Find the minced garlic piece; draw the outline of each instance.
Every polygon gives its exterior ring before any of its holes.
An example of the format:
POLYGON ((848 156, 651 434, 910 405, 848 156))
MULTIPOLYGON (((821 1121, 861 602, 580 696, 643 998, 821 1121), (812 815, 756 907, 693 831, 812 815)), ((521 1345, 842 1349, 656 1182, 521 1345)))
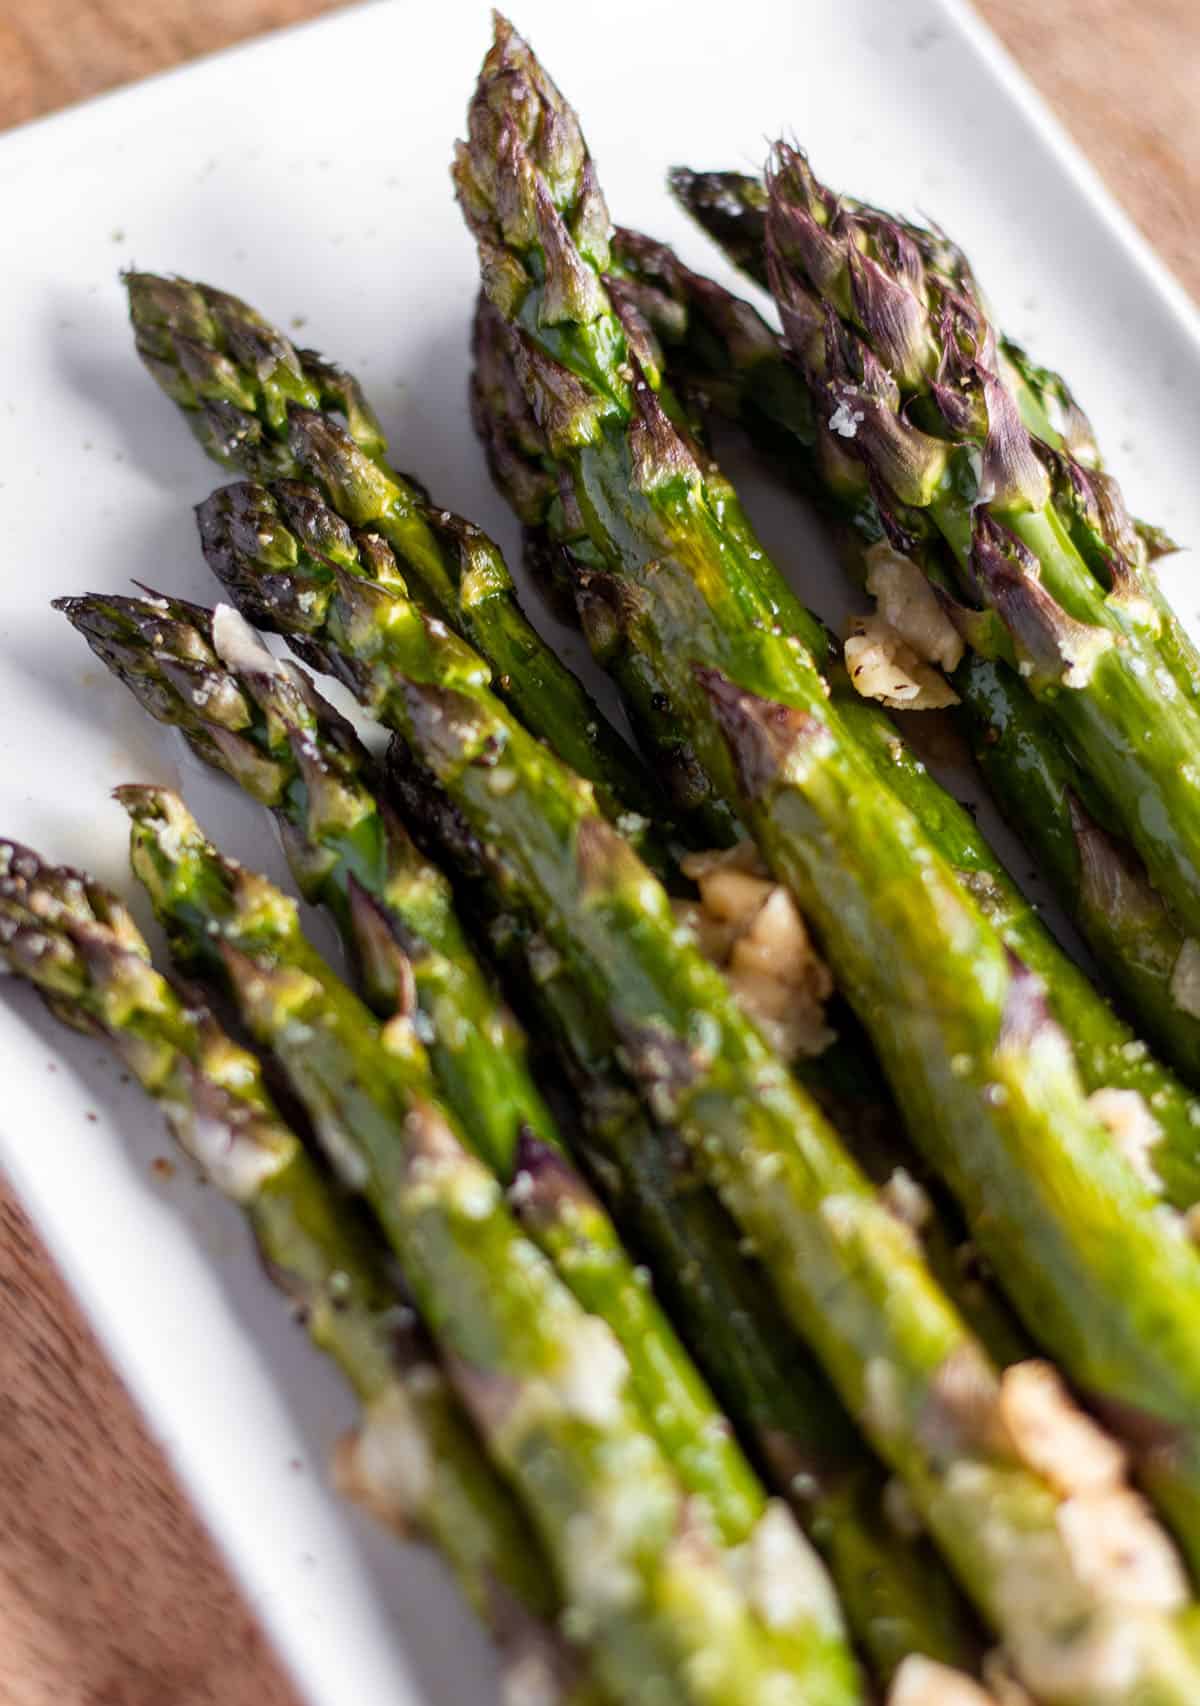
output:
POLYGON ((1125 1458, 1121 1447, 1075 1404, 1054 1367, 1042 1360, 1027 1360, 1006 1368, 1000 1380, 1000 1413, 1007 1434, 1020 1459, 1066 1497, 1119 1486, 1125 1471, 1125 1458))
POLYGON ((844 646, 845 663, 852 685, 861 696, 878 701, 891 708, 907 710, 941 709, 958 703, 958 697, 935 667, 921 660, 900 634, 878 614, 855 618, 844 646))
POLYGON ((946 672, 954 671, 964 654, 964 642, 940 604, 931 584, 912 560, 899 554, 885 541, 879 541, 866 552, 867 573, 865 586, 875 599, 878 615, 896 632, 922 661, 934 664, 946 672))
POLYGON ((832 977, 815 948, 790 892, 770 878, 751 843, 744 841, 729 851, 693 854, 683 860, 683 871, 695 881, 701 894, 698 902, 676 902, 676 916, 690 928, 702 953, 724 972, 739 1003, 785 1057, 819 1055, 834 1039, 825 1022, 825 1004, 833 992, 832 977))

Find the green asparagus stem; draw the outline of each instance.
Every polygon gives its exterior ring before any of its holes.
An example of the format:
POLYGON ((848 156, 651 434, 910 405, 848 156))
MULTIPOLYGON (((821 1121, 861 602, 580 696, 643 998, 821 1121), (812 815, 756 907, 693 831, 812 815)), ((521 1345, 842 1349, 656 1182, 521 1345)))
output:
POLYGON ((548 602, 567 620, 577 619, 592 650, 637 709, 637 734, 679 815, 679 820, 698 846, 711 849, 730 846, 745 833, 735 810, 715 792, 696 755, 692 741, 658 682, 647 678, 645 661, 625 633, 636 613, 603 576, 593 578, 585 546, 582 561, 576 562, 557 541, 566 538, 581 542, 582 525, 555 474, 545 434, 515 372, 504 321, 481 294, 473 330, 472 416, 495 482, 524 525, 524 560, 548 602))
MULTIPOLYGON (((1086 1102, 1069 1045, 1046 1011, 1040 981, 1011 954, 912 815, 883 784, 829 696, 804 630, 814 628, 743 523, 725 524, 724 489, 698 461, 658 400, 658 375, 638 317, 600 281, 607 262, 607 217, 575 119, 520 40, 503 24, 481 79, 456 167, 460 198, 479 244, 489 299, 511 321, 515 362, 597 569, 636 615, 627 627, 651 674, 665 681, 717 791, 746 816, 769 866, 815 923, 837 980, 869 1032, 914 1138, 963 1204, 976 1239, 1031 1328, 1132 1440, 1131 1415, 1157 1418, 1163 1450, 1138 1453, 1140 1473, 1195 1554, 1200 1557, 1200 1367, 1184 1294, 1200 1298, 1200 1261, 1086 1102)), ((519 850, 521 876, 610 1004, 625 1003, 637 1064, 667 1099, 701 1107, 717 1129, 692 1133, 752 1237, 786 1272, 771 1271, 856 1414, 861 1413, 863 1355, 848 1369, 844 1342, 825 1339, 797 1271, 797 1224, 782 1230, 782 1189, 763 1210, 755 1191, 740 1195, 757 1144, 743 1123, 736 1156, 730 1156, 730 1101, 699 1092, 728 1060, 697 1025, 697 972, 681 966, 669 992, 650 980, 675 964, 653 927, 636 924, 653 891, 589 826, 580 845, 576 813, 525 797, 523 816, 552 821, 551 844, 519 850), (644 1027, 667 1024, 669 1046, 652 1047, 644 1027), (569 894, 585 916, 566 916, 569 894)), ((442 746, 425 761, 471 797, 459 802, 481 839, 495 841, 512 800, 486 804, 474 755, 509 773, 520 742, 480 709, 478 680, 456 665, 444 683, 456 696, 445 703, 409 686, 391 696, 406 739, 442 746)), ((992 1616, 991 1583, 940 1529, 943 1544, 992 1616)), ((754 1047, 738 1035, 737 1111, 759 1081, 754 1047)), ((906 1342, 899 1366, 929 1367, 917 1345, 906 1342)))
MULTIPOLYGON (((570 976, 568 964, 535 929, 516 918, 500 887, 490 879, 481 849, 460 815, 399 741, 392 742, 390 775, 405 812, 452 874, 529 1012, 532 1033, 552 1040, 583 1116, 580 1153, 626 1236, 650 1261, 666 1305, 774 1488, 790 1500, 827 1562, 850 1626, 881 1685, 888 1683, 905 1657, 916 1652, 958 1669, 974 1667, 978 1636, 954 1587, 925 1539, 905 1532, 890 1518, 888 1485, 815 1361, 780 1319, 777 1300, 767 1278, 676 1135, 649 1122, 617 1063, 611 1025, 570 976)), ((1013 1337, 983 1302, 980 1307, 1007 1357, 1013 1337)))
MULTIPOLYGON (((1200 1075, 1200 1021, 1178 1004, 1170 989, 1184 944, 1128 846, 1118 846, 1095 819, 1103 808, 1018 677, 1004 666, 968 655, 953 677, 963 723, 998 802, 1057 885, 1061 900, 1147 1033, 1185 1073, 1200 1075)), ((1155 1060, 1039 924, 971 818, 910 754, 883 711, 858 701, 838 671, 831 678, 836 701, 876 765, 981 902, 1008 946, 1044 979, 1053 1014, 1071 1038, 1087 1090, 1130 1090, 1142 1097, 1158 1129, 1152 1157, 1170 1203, 1186 1211, 1200 1199, 1200 1104, 1175 1075, 1155 1060)), ((697 384, 725 417, 738 419, 838 526, 847 557, 888 538, 861 464, 832 463, 819 453, 808 390, 774 334, 751 306, 682 266, 670 250, 633 232, 617 232, 615 252, 640 285, 639 304, 664 340, 673 335, 670 370, 697 384)), ((538 443, 525 422, 517 436, 510 418, 512 385, 494 379, 482 408, 499 481, 520 455, 536 456, 538 443)), ((942 546, 920 540, 907 553, 927 565, 942 546)), ((493 373, 499 358, 481 315, 481 341, 493 373)))
POLYGON ((767 231, 768 265, 788 344, 819 400, 819 416, 872 471, 881 501, 927 512, 955 555, 961 599, 958 624, 972 648, 1015 665, 1081 761, 1145 863, 1151 879, 1187 930, 1200 931, 1200 717, 1177 627, 1164 636, 1162 599, 1121 506, 1115 527, 1103 511, 1120 503, 1115 482, 1107 480, 1103 502, 1083 465, 1030 434, 999 358, 996 336, 977 294, 944 269, 941 238, 924 243, 881 213, 841 210, 798 151, 779 145, 772 160, 767 231))
POLYGON ((628 1362, 608 1327, 580 1307, 518 1227, 492 1174, 467 1152, 450 1117, 437 1105, 425 1052, 402 1014, 382 1029, 302 937, 294 903, 263 879, 224 859, 206 842, 178 797, 158 788, 125 788, 119 794, 133 821, 133 863, 178 954, 198 971, 225 983, 256 1039, 276 1055, 332 1157, 371 1204, 489 1451, 518 1489, 554 1562, 567 1607, 566 1625, 588 1642, 601 1679, 618 1698, 633 1700, 851 1702, 859 1693, 831 1593, 783 1506, 773 1502, 749 1540, 750 1586, 736 1585, 730 1557, 714 1546, 681 1483, 631 1400, 628 1362), (766 1596, 754 1584, 768 1560, 777 1567, 766 1596))
POLYGON ((341 1474, 357 1497, 399 1533, 419 1533, 437 1546, 514 1671, 544 1677, 558 1698, 584 1699, 567 1648, 554 1627, 557 1606, 548 1566, 512 1496, 490 1467, 411 1310, 402 1302, 372 1241, 345 1212, 295 1135, 283 1124, 268 1098, 257 1059, 228 1037, 194 992, 176 987, 156 971, 133 919, 117 896, 77 871, 45 865, 34 852, 11 841, 0 841, 0 958, 11 973, 30 981, 62 1022, 105 1039, 162 1110, 177 1140, 214 1186, 245 1211, 269 1276, 295 1304, 314 1344, 334 1360, 363 1404, 363 1427, 340 1451, 341 1474))
MULTIPOLYGON (((224 662, 214 648, 213 615, 201 606, 153 595, 143 599, 89 596, 56 604, 152 715, 180 728, 199 757, 230 775, 277 814, 294 875, 308 900, 329 906, 364 970, 369 1002, 387 1016, 398 1006, 396 939, 399 935, 423 1015, 434 1078, 476 1147, 505 1183, 523 1174, 526 1224, 582 1303, 612 1326, 629 1359, 635 1394, 691 1488, 707 1496, 725 1539, 740 1538, 760 1515, 763 1502, 721 1420, 613 1235, 576 1180, 548 1159, 557 1135, 524 1064, 525 1040, 474 961, 441 873, 420 854, 378 796, 378 778, 352 732, 299 671, 285 673, 255 639, 222 619, 226 651, 232 634, 237 663, 224 662)), ((975 1633, 926 1542, 899 1533, 886 1517, 885 1487, 824 1380, 781 1330, 770 1289, 738 1249, 739 1236, 714 1199, 665 1149, 595 1039, 597 1020, 542 955, 535 1010, 539 1033, 567 1039, 593 1145, 592 1170, 609 1182, 678 1319, 690 1325, 692 1350, 779 1492, 789 1499, 823 1548, 851 1626, 884 1683, 909 1651, 960 1667, 974 1660, 975 1633)))
POLYGON ((698 171, 681 166, 670 169, 668 180, 673 196, 739 269, 765 289, 769 289, 765 249, 768 194, 761 177, 733 171, 698 171))
POLYGON ((153 378, 182 412, 202 447, 220 463, 255 477, 301 479, 317 487, 334 510, 353 526, 370 526, 391 544, 408 575, 439 615, 478 648, 494 668, 497 689, 529 727, 560 745, 565 759, 603 791, 610 788, 636 812, 648 814, 661 802, 638 761, 523 614, 499 548, 469 521, 433 506, 421 488, 388 465, 385 436, 354 378, 310 351, 296 349, 284 334, 233 295, 187 281, 131 271, 125 278, 138 353, 153 378))
POLYGON ((567 1161, 559 1131, 528 1070, 526 1039, 472 951, 443 873, 422 854, 380 797, 382 779, 353 731, 301 672, 276 660, 235 612, 155 596, 144 599, 91 596, 57 601, 91 646, 157 719, 179 727, 198 756, 230 775, 277 816, 294 876, 307 900, 328 907, 363 978, 367 1001, 385 1020, 406 1003, 411 980, 439 1094, 459 1120, 474 1150, 510 1190, 523 1224, 583 1306, 610 1325, 630 1362, 633 1396, 690 1491, 704 1499, 723 1540, 735 1544, 748 1538, 765 1509, 765 1495, 714 1400, 607 1216, 567 1161))
MULTIPOLYGON (((1200 974, 1200 961, 1156 894, 1132 848, 1104 827, 1080 775, 1040 707, 1005 664, 968 655, 954 677, 977 762, 1004 815, 1020 817, 1030 849, 1061 895, 1068 898, 1088 944, 1098 949, 1105 963, 1120 962, 1123 986, 1133 1012, 1158 1018, 1157 1034, 1175 1057, 1196 1069, 1197 1020, 1174 997, 1189 976, 1200 974)), ((1152 1057, 1145 1053, 1130 1063, 1142 1079, 1142 1093, 1163 1134, 1146 1157, 1161 1180, 1166 1200, 1186 1210, 1200 1202, 1200 1109, 1195 1098, 1178 1096, 1178 1080, 1156 1070, 1152 1057)), ((1132 1038, 1124 1046, 1135 1057, 1139 1051, 1132 1038)))

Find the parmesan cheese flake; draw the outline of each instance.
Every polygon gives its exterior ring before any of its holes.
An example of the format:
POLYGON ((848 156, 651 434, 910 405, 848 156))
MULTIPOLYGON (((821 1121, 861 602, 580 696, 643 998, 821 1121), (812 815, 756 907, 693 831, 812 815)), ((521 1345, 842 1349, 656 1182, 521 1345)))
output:
POLYGON ((896 1672, 887 1697, 887 1706, 995 1706, 994 1698, 977 1683, 963 1673, 930 1658, 914 1653, 905 1657, 896 1672))

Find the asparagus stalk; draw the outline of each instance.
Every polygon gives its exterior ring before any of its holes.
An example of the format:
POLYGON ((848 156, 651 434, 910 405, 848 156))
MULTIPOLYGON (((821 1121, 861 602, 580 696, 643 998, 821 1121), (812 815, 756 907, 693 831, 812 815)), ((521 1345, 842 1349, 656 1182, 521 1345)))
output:
POLYGON ((748 1586, 735 1581, 731 1555, 714 1547, 704 1521, 631 1400, 629 1363, 607 1326, 581 1308, 517 1225, 492 1174, 467 1151, 451 1118, 436 1102, 425 1052, 402 1014, 382 1029, 302 937, 295 904, 265 880, 224 859, 206 842, 180 800, 166 790, 130 787, 119 792, 133 823, 132 860, 181 959, 228 988, 252 1034, 275 1054, 334 1160, 372 1206, 490 1453, 518 1489, 552 1558, 566 1602, 566 1625, 588 1642, 602 1682, 618 1697, 638 1701, 853 1701, 859 1694, 833 1595, 782 1505, 772 1503, 748 1541, 748 1586), (760 1572, 776 1567, 766 1594, 760 1572))
MULTIPOLYGON (((910 1653, 969 1670, 977 1658, 977 1635, 951 1582, 926 1539, 907 1531, 888 1514, 894 1495, 816 1363, 782 1321, 771 1284, 675 1133, 650 1123, 617 1063, 611 1026, 570 975, 568 964, 513 907, 489 874, 478 843, 450 802, 399 741, 392 741, 390 775, 407 817, 453 873, 499 962, 521 994, 534 1034, 552 1040, 582 1114, 580 1154, 626 1235, 650 1260, 665 1303, 776 1491, 788 1498, 826 1559, 849 1624, 879 1681, 887 1684, 910 1653)), ((1012 1330, 981 1298, 980 1311, 1005 1354, 1012 1352, 1012 1330)))
POLYGON ((769 289, 765 248, 768 193, 760 176, 730 171, 698 171, 678 165, 668 172, 668 182, 675 199, 728 256, 735 266, 765 289, 769 289))
POLYGON ((328 907, 363 978, 367 1002, 385 1020, 406 1003, 410 977, 439 1094, 459 1120, 473 1148, 510 1192, 524 1226, 582 1305, 610 1325, 630 1363, 632 1392, 690 1492, 704 1499, 721 1537, 732 1545, 747 1539, 765 1510, 765 1495, 711 1393, 603 1210, 568 1162, 559 1131, 529 1071, 526 1039, 467 942, 445 875, 417 849, 397 817, 379 798, 382 780, 354 732, 301 672, 274 659, 235 611, 162 598, 140 599, 92 596, 57 601, 96 651, 156 718, 179 727, 198 756, 222 770, 274 811, 293 872, 306 900, 328 907))
POLYGON ((399 1296, 374 1243, 345 1211, 294 1133, 285 1126, 268 1098, 258 1061, 225 1033, 194 991, 174 985, 155 970, 135 921, 116 895, 75 870, 48 866, 27 847, 0 840, 0 957, 9 971, 29 982, 63 1023, 104 1038, 163 1111, 176 1139, 214 1185, 247 1215, 267 1272, 296 1307, 314 1345, 334 1360, 364 1406, 361 1430, 339 1448, 340 1477, 372 1511, 399 1533, 425 1536, 443 1553, 464 1593, 495 1638, 511 1675, 542 1679, 555 1699, 586 1697, 575 1663, 555 1625, 557 1605, 547 1565, 520 1509, 485 1457, 412 1312, 399 1296))
POLYGON ((638 813, 649 814, 658 802, 654 787, 634 755, 523 614, 500 550, 471 522, 432 505, 421 487, 389 466, 383 432, 354 377, 307 350, 301 350, 240 299, 209 286, 132 271, 125 278, 137 349, 149 373, 180 410, 203 448, 220 463, 255 477, 300 479, 316 486, 335 511, 353 526, 369 525, 392 545, 407 574, 440 616, 478 648, 493 667, 499 693, 534 730, 561 745, 565 759, 604 792, 610 789, 638 813))
MULTIPOLYGON (((446 790, 481 846, 492 880, 538 920, 551 946, 568 959, 583 996, 621 1030, 623 1059, 654 1112, 675 1126, 762 1257, 793 1323, 810 1339, 848 1407, 890 1465, 907 1479, 926 1520, 989 1618, 1020 1651, 1027 1679, 1036 1674, 1048 1700, 1099 1701, 1090 1641, 1127 1614, 1080 1578, 1057 1527, 1061 1500, 1042 1476, 958 1415, 956 1380, 979 1377, 989 1416, 1005 1403, 990 1364, 929 1276, 906 1229, 881 1205, 820 1115, 738 1011, 723 981, 678 931, 664 891, 593 805, 591 791, 522 728, 488 690, 486 667, 465 646, 396 594, 339 570, 279 574, 269 560, 233 549, 226 522, 247 509, 245 491, 216 493, 200 512, 207 555, 248 616, 280 632, 302 631, 311 656, 342 675, 369 710, 398 732, 446 790), (1008 1567, 1034 1536, 1047 1565, 1035 1609, 1028 1608, 1008 1567), (944 1452, 944 1434, 928 1422, 949 1404, 961 1450, 944 1452), (1078 1636, 1080 1669, 1066 1685, 1055 1679, 1057 1663, 1078 1636), (881 1377, 896 1402, 877 1403, 881 1377)), ((1172 1699, 1193 1664, 1177 1647, 1166 1604, 1159 1605, 1142 1675, 1148 1698, 1172 1699)))
MULTIPOLYGON (((952 678, 963 708, 957 713, 1003 812, 1023 834, 1085 938, 1147 1032, 1184 1072, 1200 1074, 1200 1021, 1180 1007, 1170 990, 1184 942, 1127 846, 1117 845, 1096 818, 1103 808, 1018 677, 1004 666, 968 656, 952 678)), ((1053 1014, 1071 1037, 1088 1091, 1129 1090, 1141 1096, 1159 1130, 1152 1158, 1172 1205, 1187 1210, 1200 1199, 1200 1105, 1183 1084, 1148 1053, 1037 921, 968 813, 916 763, 881 710, 860 703, 835 672, 834 697, 886 778, 980 898, 1007 944, 1045 980, 1053 1014)), ((683 267, 669 250, 633 232, 617 232, 616 252, 640 284, 639 306, 653 321, 687 382, 699 383, 720 413, 740 420, 837 524, 848 556, 888 537, 861 464, 836 464, 820 454, 807 386, 785 357, 780 341, 750 305, 683 267)), ((490 459, 500 481, 517 458, 537 455, 528 423, 517 436, 504 406, 512 390, 493 382, 484 413, 491 441, 504 447, 490 459)), ((924 540, 911 543, 908 554, 927 560, 942 547, 924 540)), ((499 359, 484 327, 492 369, 499 359)), ((547 512, 528 510, 529 522, 547 512)))
MULTIPOLYGON (((1046 1012, 1040 980, 1015 959, 910 812, 885 785, 834 705, 804 631, 813 627, 741 520, 727 527, 710 470, 701 467, 658 400, 659 377, 636 315, 600 281, 607 259, 607 217, 575 119, 522 43, 502 24, 470 111, 470 137, 456 161, 460 197, 480 248, 492 305, 511 320, 516 363, 597 568, 588 580, 608 582, 632 613, 626 629, 652 676, 665 681, 716 789, 747 818, 768 864, 817 925, 836 978, 870 1034, 915 1140, 961 1200, 977 1240, 1030 1327, 1110 1416, 1155 1416, 1170 1450, 1138 1453, 1138 1468, 1186 1542, 1200 1557, 1200 1367, 1182 1298, 1200 1288, 1200 1261, 1087 1104, 1067 1040, 1046 1012)), ((436 726, 451 757, 439 766, 476 791, 480 772, 465 759, 481 749, 477 683, 456 667, 448 682, 472 707, 436 726)), ((626 925, 638 885, 606 847, 594 858, 591 829, 584 833, 588 889, 622 894, 626 925)), ((613 946, 588 935, 601 906, 590 898, 574 951, 592 953, 609 987, 613 946)), ((646 971, 628 966, 608 1000, 643 997, 646 971)), ((412 741, 418 701, 411 688, 396 713, 412 741)), ((529 854, 521 866, 531 884, 548 882, 548 861, 529 854)), ((682 1058, 693 1061, 694 1040, 680 1013, 682 1058)), ((674 1063, 670 1050, 638 1049, 641 1061, 674 1063)), ((561 911, 570 882, 562 874, 552 900, 561 911)), ((515 732, 496 763, 510 771, 515 732)), ((663 992, 644 1018, 671 1010, 663 992)), ((622 947, 647 950, 644 931, 622 947)), ((746 1139, 739 1179, 754 1147, 746 1139)))
POLYGON ((736 811, 714 788, 698 758, 688 731, 657 682, 646 678, 646 662, 626 634, 637 610, 606 577, 589 573, 595 564, 576 564, 560 541, 566 538, 582 542, 582 521, 576 517, 571 498, 560 488, 545 434, 515 372, 505 324, 481 293, 473 327, 472 417, 495 483, 522 521, 524 561, 547 600, 566 621, 576 617, 595 655, 637 709, 637 732, 642 746, 650 752, 669 799, 698 844, 711 849, 730 846, 746 833, 736 811))
MULTIPOLYGON (((1020 819, 1029 847, 1061 896, 1071 896, 1071 912, 1104 964, 1119 964, 1123 991, 1134 1014, 1155 1017, 1154 1033, 1176 1060, 1197 1071, 1197 1021, 1175 998, 1186 978, 1200 974, 1200 965, 1127 842, 1104 826, 1103 813, 1043 711, 1005 664, 968 654, 953 678, 963 704, 960 718, 970 738, 975 758, 1004 815, 1020 819)), ((1128 1064, 1142 1080, 1141 1093, 1163 1135, 1150 1149, 1148 1160, 1161 1181, 1165 1200, 1186 1211, 1200 1203, 1200 1110, 1194 1097, 1181 1095, 1179 1082, 1144 1052, 1128 1064)), ((1129 1058, 1140 1054, 1132 1035, 1124 1046, 1129 1058)), ((1114 1038, 1122 1027, 1114 1016, 1110 1025, 1114 1038)))
MULTIPOLYGON (((820 401, 821 417, 872 470, 882 502, 926 511, 954 554, 962 598, 959 625, 972 648, 1014 664, 1085 767, 1146 865, 1151 879, 1186 930, 1200 930, 1200 710, 1189 689, 1188 659, 1179 655, 1177 631, 1161 650, 1165 619, 1148 563, 1129 553, 1123 507, 1109 527, 1092 478, 1068 452, 1052 451, 1029 433, 999 361, 994 331, 976 293, 942 267, 940 240, 924 245, 881 213, 841 210, 798 151, 777 146, 771 170, 767 238, 768 263, 787 341, 820 401)), ((1119 506, 1119 491, 1107 481, 1105 503, 1119 506)))
MULTIPOLYGON (((661 1442, 683 1468, 689 1485, 708 1498, 725 1539, 739 1538, 761 1514, 762 1500, 717 1411, 583 1187, 550 1161, 557 1134, 524 1064, 525 1040, 472 957, 441 872, 420 854, 378 796, 378 779, 352 732, 299 671, 285 676, 257 642, 235 631, 236 664, 217 656, 210 611, 157 596, 144 599, 87 597, 57 601, 88 642, 154 717, 179 727, 199 757, 230 775, 277 814, 294 875, 307 899, 329 906, 367 974, 368 1001, 386 1016, 397 1007, 395 943, 400 936, 423 1015, 434 1078, 482 1155, 506 1183, 525 1174, 522 1206, 530 1229, 582 1303, 612 1325, 630 1361, 634 1389, 661 1442)), ((528 976, 540 1034, 556 1034, 570 1054, 590 1136, 592 1171, 608 1181, 678 1320, 690 1326, 693 1353, 778 1491, 790 1500, 823 1547, 852 1629, 884 1682, 910 1651, 956 1666, 973 1662, 974 1632, 928 1545, 887 1521, 885 1487, 824 1380, 780 1327, 770 1290, 738 1250, 739 1236, 708 1191, 689 1179, 624 1087, 596 1034, 602 1027, 543 954, 538 980, 528 976)), ((419 811, 424 791, 405 797, 419 811)), ((443 835, 439 854, 456 852, 443 835)))

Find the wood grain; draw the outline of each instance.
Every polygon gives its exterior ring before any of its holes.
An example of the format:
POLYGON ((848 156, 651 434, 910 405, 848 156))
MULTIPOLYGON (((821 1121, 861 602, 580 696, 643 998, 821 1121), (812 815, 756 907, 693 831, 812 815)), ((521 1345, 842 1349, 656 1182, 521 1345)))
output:
POLYGON ((300 21, 333 9, 337 0, 0 0, 0 127, 9 126, 273 28, 300 21))
MULTIPOLYGON (((11 1194, 0 1179, 0 1706, 297 1706, 293 1695, 206 1538, 11 1194)), ((1200 218, 1200 29, 1195 0, 979 0, 981 9, 1183 282, 1200 296, 1200 254, 1193 236, 1200 218)), ((314 0, 0 0, 0 127, 8 126, 268 28, 331 9, 314 0)))
POLYGON ((1114 193, 1194 298, 1200 299, 1200 34, 1198 0, 976 0, 979 9, 1073 135, 1114 193))
POLYGON ((0 1194, 0 1621, 0 1701, 5 1706, 235 1706, 296 1706, 295 1698, 191 1510, 18 1206, 5 1189, 0 1194))

